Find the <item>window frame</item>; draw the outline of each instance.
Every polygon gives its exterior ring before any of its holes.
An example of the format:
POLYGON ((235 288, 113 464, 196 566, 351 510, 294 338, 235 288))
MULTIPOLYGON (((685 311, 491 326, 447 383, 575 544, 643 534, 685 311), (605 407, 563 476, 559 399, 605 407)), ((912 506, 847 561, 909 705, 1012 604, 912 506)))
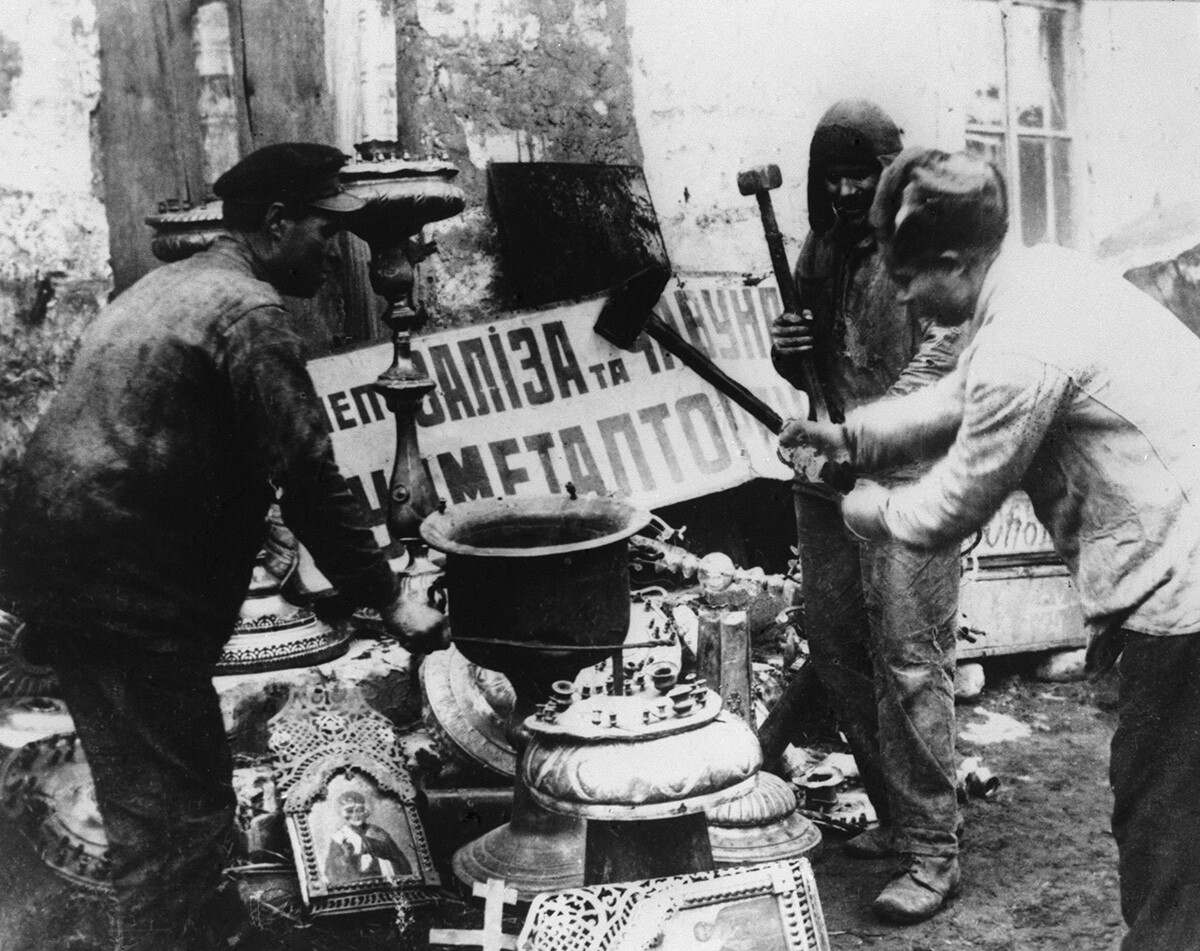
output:
POLYGON ((1077 245, 1082 230, 1081 121, 1082 102, 1079 90, 1079 75, 1082 65, 1080 30, 1082 0, 973 0, 999 8, 1003 56, 1002 92, 1004 124, 999 126, 967 122, 964 126, 964 142, 1001 139, 1009 194, 1011 228, 1024 241, 1024 214, 1022 204, 1020 150, 1022 140, 1035 140, 1043 145, 1053 141, 1065 142, 1067 146, 1067 166, 1066 187, 1071 199, 1070 217, 1065 224, 1065 234, 1060 233, 1054 178, 1048 163, 1044 199, 1048 233, 1044 239, 1066 246, 1077 245), (1063 79, 1064 121, 1062 130, 1051 128, 1048 116, 1043 128, 1024 128, 1019 123, 1018 106, 1012 94, 1014 65, 1013 42, 1010 17, 1015 7, 1062 11, 1063 79))

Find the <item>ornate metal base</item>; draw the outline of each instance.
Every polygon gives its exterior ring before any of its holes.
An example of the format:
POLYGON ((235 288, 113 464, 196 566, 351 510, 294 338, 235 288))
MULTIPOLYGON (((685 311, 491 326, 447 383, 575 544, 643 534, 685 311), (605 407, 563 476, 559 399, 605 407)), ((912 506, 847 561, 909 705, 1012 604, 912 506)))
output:
POLYGON ((40 697, 52 696, 58 693, 57 678, 52 668, 33 664, 24 657, 21 641, 28 629, 17 616, 0 608, 0 697, 10 698, 40 697))
POLYGON ((457 878, 466 884, 485 883, 490 878, 502 878, 508 886, 516 889, 521 901, 530 901, 539 894, 582 886, 584 880, 585 822, 580 819, 551 812, 534 803, 519 781, 514 791, 513 820, 489 832, 458 850, 453 859, 453 869, 457 878))
POLYGON ((788 783, 773 774, 759 772, 754 787, 745 795, 708 810, 707 815, 713 858, 717 867, 729 867, 803 857, 813 861, 820 855, 823 843, 821 833, 811 821, 798 813, 795 795, 788 783))
POLYGON ((233 634, 226 643, 216 666, 216 674, 249 674, 292 668, 314 666, 338 658, 348 650, 349 640, 347 634, 332 629, 306 609, 294 607, 276 593, 266 596, 253 596, 248 599, 233 634))
POLYGON ((620 821, 589 820, 586 834, 585 883, 591 885, 638 880, 713 871, 714 860, 704 814, 698 812, 675 817, 632 822, 620 821))

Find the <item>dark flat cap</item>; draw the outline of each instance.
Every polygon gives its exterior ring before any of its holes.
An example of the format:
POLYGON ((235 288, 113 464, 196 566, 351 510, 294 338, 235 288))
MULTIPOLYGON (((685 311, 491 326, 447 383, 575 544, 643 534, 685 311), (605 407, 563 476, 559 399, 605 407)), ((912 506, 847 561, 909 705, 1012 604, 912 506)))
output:
POLYGON ((335 148, 315 143, 280 143, 263 147, 245 157, 218 178, 213 187, 214 192, 221 200, 251 204, 267 204, 278 201, 297 203, 332 212, 354 212, 365 204, 361 199, 346 192, 339 181, 338 172, 350 158, 335 148))

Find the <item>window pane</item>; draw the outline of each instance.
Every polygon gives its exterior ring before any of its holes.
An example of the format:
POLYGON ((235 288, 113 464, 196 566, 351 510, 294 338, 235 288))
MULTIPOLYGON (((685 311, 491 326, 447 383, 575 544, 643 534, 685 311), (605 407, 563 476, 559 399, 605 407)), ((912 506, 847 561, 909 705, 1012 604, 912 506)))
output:
POLYGON ((1030 245, 1047 241, 1067 245, 1073 238, 1073 212, 1070 185, 1070 142, 1059 139, 1045 139, 1022 136, 1019 141, 1020 173, 1020 195, 1022 222, 1022 237, 1025 244, 1030 245))
POLYGON ((1021 137, 1019 141, 1019 161, 1020 201, 1023 241, 1027 246, 1053 239, 1048 230, 1049 210, 1047 206, 1047 152, 1045 140, 1021 137))
POLYGON ((1018 5, 1011 8, 1008 18, 1010 42, 1011 91, 1019 125, 1026 128, 1066 129, 1064 43, 1065 14, 1063 10, 1018 5))
POLYGON ((1055 218, 1054 222, 1055 232, 1054 240, 1061 244, 1068 244, 1073 240, 1074 232, 1073 209, 1071 199, 1069 155, 1070 157, 1070 141, 1055 139, 1048 143, 1052 161, 1051 170, 1052 193, 1054 201, 1055 218))
POLYGON ((967 108, 967 125, 1002 127, 1005 123, 1005 106, 1003 97, 1004 79, 1004 43, 1000 6, 989 3, 972 3, 964 5, 961 12, 966 18, 965 27, 972 39, 973 70, 976 80, 967 108))

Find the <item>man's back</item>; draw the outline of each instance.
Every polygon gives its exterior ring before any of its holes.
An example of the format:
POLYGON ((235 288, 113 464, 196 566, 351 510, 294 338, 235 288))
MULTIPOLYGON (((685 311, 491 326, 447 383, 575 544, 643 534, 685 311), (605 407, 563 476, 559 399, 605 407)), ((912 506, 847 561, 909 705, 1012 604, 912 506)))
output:
POLYGON ((1040 518, 1052 532, 1060 553, 1075 570, 1086 616, 1095 620, 1135 609, 1130 628, 1165 632, 1200 628, 1200 591, 1200 418, 1200 340, 1165 309, 1120 278, 1073 251, 1045 246, 1004 252, 984 285, 978 308, 983 322, 968 354, 967 399, 985 407, 990 399, 1009 401, 1017 387, 1027 395, 1036 413, 1053 411, 1053 419, 1038 422, 1048 426, 1023 481, 1040 518))
POLYGON ((5 538, 6 576, 15 596, 53 624, 107 627, 138 637, 154 637, 160 627, 231 625, 260 539, 262 514, 271 497, 265 473, 254 471, 253 436, 235 409, 234 385, 230 375, 231 339, 249 319, 258 346, 299 347, 273 288, 253 275, 247 255, 230 241, 215 249, 150 273, 109 306, 86 333, 75 365, 29 443, 5 538))

